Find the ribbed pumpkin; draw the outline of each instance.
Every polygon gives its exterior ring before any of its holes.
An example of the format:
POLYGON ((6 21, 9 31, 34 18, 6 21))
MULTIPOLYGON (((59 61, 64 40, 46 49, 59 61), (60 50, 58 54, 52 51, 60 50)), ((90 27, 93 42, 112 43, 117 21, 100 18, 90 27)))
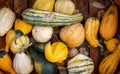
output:
POLYGON ((44 50, 45 52, 45 57, 48 61, 53 63, 57 62, 60 63, 64 61, 67 57, 68 53, 68 49, 66 45, 64 43, 60 42, 55 42, 51 45, 50 43, 47 43, 44 50))
POLYGON ((120 44, 119 44, 114 52, 106 57, 102 60, 99 66, 99 73, 102 74, 114 74, 119 63, 120 59, 120 44))
POLYGON ((65 14, 72 14, 73 13, 75 9, 75 5, 74 4, 71 0, 57 0, 55 4, 55 12, 57 12, 65 14))
POLYGON ((9 53, 5 53, 3 50, 1 53, 0 51, 0 69, 4 71, 9 72, 11 74, 16 74, 12 66, 12 60, 8 54, 9 53))
POLYGON ((10 46, 11 51, 15 54, 15 53, 19 52, 24 51, 27 46, 28 45, 30 41, 28 37, 29 36, 24 35, 19 37, 18 38, 13 40, 10 46))
POLYGON ((18 18, 17 18, 15 22, 14 28, 17 33, 17 35, 23 35, 24 34, 25 35, 31 32, 32 28, 32 25, 25 22, 18 18))
POLYGON ((92 17, 88 18, 85 22, 85 35, 86 39, 91 46, 96 47, 98 46, 99 42, 98 38, 97 40, 97 35, 100 23, 98 19, 94 17, 92 17))
POLYGON ((71 59, 67 62, 67 67, 69 74, 91 74, 94 69, 94 64, 91 58, 88 57, 82 54, 79 54, 77 55, 71 59))
POLYGON ((100 27, 100 33, 102 37, 106 40, 108 40, 115 36, 117 30, 118 20, 118 14, 117 7, 115 5, 111 5, 104 14, 102 18, 102 19, 100 27))
POLYGON ((82 44, 85 38, 85 33, 83 25, 80 23, 76 23, 78 24, 75 24, 68 26, 63 27, 60 32, 60 37, 64 43, 65 42, 68 46, 68 47, 75 48, 73 47, 77 47, 82 44))

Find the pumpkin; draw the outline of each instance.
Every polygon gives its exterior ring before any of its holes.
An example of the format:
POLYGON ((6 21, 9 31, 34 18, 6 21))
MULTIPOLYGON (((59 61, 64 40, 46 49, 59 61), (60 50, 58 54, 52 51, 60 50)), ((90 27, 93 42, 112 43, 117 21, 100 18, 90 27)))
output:
POLYGON ((91 58, 88 57, 84 55, 79 53, 79 54, 74 57, 67 62, 67 67, 69 74, 91 74, 93 72, 94 68, 94 64, 91 58))
POLYGON ((111 5, 104 14, 102 18, 101 24, 100 27, 100 33, 102 37, 106 40, 108 40, 114 37, 117 31, 118 21, 118 14, 117 7, 115 5, 111 5))
POLYGON ((8 54, 8 53, 3 52, 5 51, 0 51, 0 69, 4 71, 9 72, 11 74, 16 74, 13 68, 12 64, 12 60, 8 54))
POLYGON ((34 48, 30 47, 26 50, 28 51, 30 55, 33 60, 34 65, 35 67, 35 71, 36 69, 37 74, 56 74, 56 71, 57 67, 55 63, 50 63, 52 62, 47 61, 45 57, 37 52, 34 48))
POLYGON ((57 0, 55 4, 55 12, 66 14, 70 14, 68 15, 73 14, 74 10, 75 10, 75 6, 73 2, 70 0, 57 0))
POLYGON ((33 5, 33 8, 36 9, 49 11, 53 11, 53 7, 54 7, 55 0, 36 0, 33 5))
POLYGON ((114 74, 119 63, 120 59, 120 44, 119 44, 114 52, 106 57, 102 60, 99 66, 99 73, 102 74, 114 74))
POLYGON ((117 46, 120 42, 117 38, 112 38, 112 39, 105 41, 104 42, 104 43, 106 47, 109 52, 114 52, 117 47, 117 46))
POLYGON ((96 47, 98 46, 99 42, 98 38, 97 40, 97 35, 99 27, 100 22, 97 18, 93 17, 88 18, 85 22, 85 35, 86 39, 91 46, 96 47))
POLYGON ((68 47, 72 48, 80 46, 83 42, 85 38, 85 31, 83 25, 80 23, 76 23, 78 24, 75 24, 68 26, 63 27, 60 32, 60 36, 61 40, 67 44, 68 46, 68 47))
POLYGON ((15 20, 15 13, 13 11, 6 7, 5 7, 1 9, 0 12, 0 36, 4 36, 12 27, 15 20))
POLYGON ((18 38, 13 40, 10 46, 11 51, 15 54, 18 52, 24 51, 25 49, 26 47, 27 49, 27 45, 28 45, 30 41, 28 37, 29 36, 23 35, 19 37, 18 38))
POLYGON ((45 57, 48 61, 53 63, 57 62, 60 63, 64 61, 67 57, 68 53, 68 49, 66 45, 64 43, 60 42, 55 42, 51 45, 50 41, 49 43, 47 43, 44 50, 45 52, 45 57))
POLYGON ((28 74, 32 72, 33 68, 32 60, 31 59, 28 55, 23 52, 19 52, 21 53, 16 53, 14 58, 13 61, 13 67, 15 70, 17 74, 28 74))
POLYGON ((46 27, 38 26, 34 26, 32 30, 32 35, 34 39, 38 42, 45 42, 49 41, 52 36, 53 32, 53 28, 51 27, 46 27))

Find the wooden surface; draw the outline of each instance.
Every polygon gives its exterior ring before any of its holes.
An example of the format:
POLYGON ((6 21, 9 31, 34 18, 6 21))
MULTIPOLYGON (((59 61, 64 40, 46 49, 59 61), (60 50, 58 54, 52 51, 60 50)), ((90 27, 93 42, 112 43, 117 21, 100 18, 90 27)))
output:
MULTIPOLYGON (((93 17, 97 17, 98 11, 101 9, 95 8, 93 5, 92 7, 92 3, 96 1, 96 2, 100 2, 101 4, 105 5, 106 9, 105 7, 105 11, 107 9, 110 4, 111 6, 111 4, 110 0, 72 0, 74 3, 76 7, 76 9, 77 9, 84 15, 84 19, 82 23, 83 23, 84 26, 84 22, 86 19, 87 18, 92 16, 93 17)), ((32 7, 33 4, 35 0, 0 0, 0 8, 4 7, 5 6, 10 8, 15 12, 17 17, 22 17, 20 16, 21 14, 21 13, 24 9, 32 7)), ((100 55, 98 49, 99 48, 94 48, 90 47, 89 50, 90 48, 90 56, 93 60, 95 65, 95 68, 92 74, 99 74, 98 72, 98 68, 100 61, 101 57, 100 59, 100 55)), ((0 49, 5 47, 5 35, 4 37, 0 37, 0 49)), ((116 35, 119 39, 120 37, 120 21, 119 22, 118 30, 116 35)), ((119 67, 118 67, 116 73, 114 74, 120 74, 120 67, 119 67)), ((35 70, 30 74, 37 74, 35 71, 35 70)), ((119 17, 120 15, 120 8, 118 8, 119 13, 119 17)), ((12 56, 13 56, 11 53, 9 54, 12 56)), ((119 20, 120 20, 120 16, 119 18, 119 20)), ((119 65, 118 66, 120 66, 120 63, 119 65)))

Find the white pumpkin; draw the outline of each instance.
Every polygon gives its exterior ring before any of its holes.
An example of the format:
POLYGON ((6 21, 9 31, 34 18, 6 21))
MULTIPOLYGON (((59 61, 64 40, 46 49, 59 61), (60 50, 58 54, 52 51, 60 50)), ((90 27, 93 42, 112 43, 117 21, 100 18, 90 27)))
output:
POLYGON ((46 42, 50 40, 52 36, 53 32, 53 28, 51 27, 46 27, 38 26, 34 26, 32 30, 32 35, 37 42, 46 42))

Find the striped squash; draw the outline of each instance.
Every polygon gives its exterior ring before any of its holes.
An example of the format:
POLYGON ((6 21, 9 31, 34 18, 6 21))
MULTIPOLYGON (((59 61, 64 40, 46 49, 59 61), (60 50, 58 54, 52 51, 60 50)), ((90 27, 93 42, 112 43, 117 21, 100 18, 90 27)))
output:
POLYGON ((83 17, 84 16, 80 13, 72 15, 67 15, 59 13, 46 11, 43 11, 35 9, 28 9, 24 10, 22 14, 23 20, 33 25, 48 26, 54 27, 57 26, 63 26, 72 24, 77 23, 81 21, 82 21, 83 17))
POLYGON ((79 54, 77 55, 71 59, 67 62, 67 67, 69 74, 91 74, 94 69, 94 65, 92 59, 82 54, 79 54))

